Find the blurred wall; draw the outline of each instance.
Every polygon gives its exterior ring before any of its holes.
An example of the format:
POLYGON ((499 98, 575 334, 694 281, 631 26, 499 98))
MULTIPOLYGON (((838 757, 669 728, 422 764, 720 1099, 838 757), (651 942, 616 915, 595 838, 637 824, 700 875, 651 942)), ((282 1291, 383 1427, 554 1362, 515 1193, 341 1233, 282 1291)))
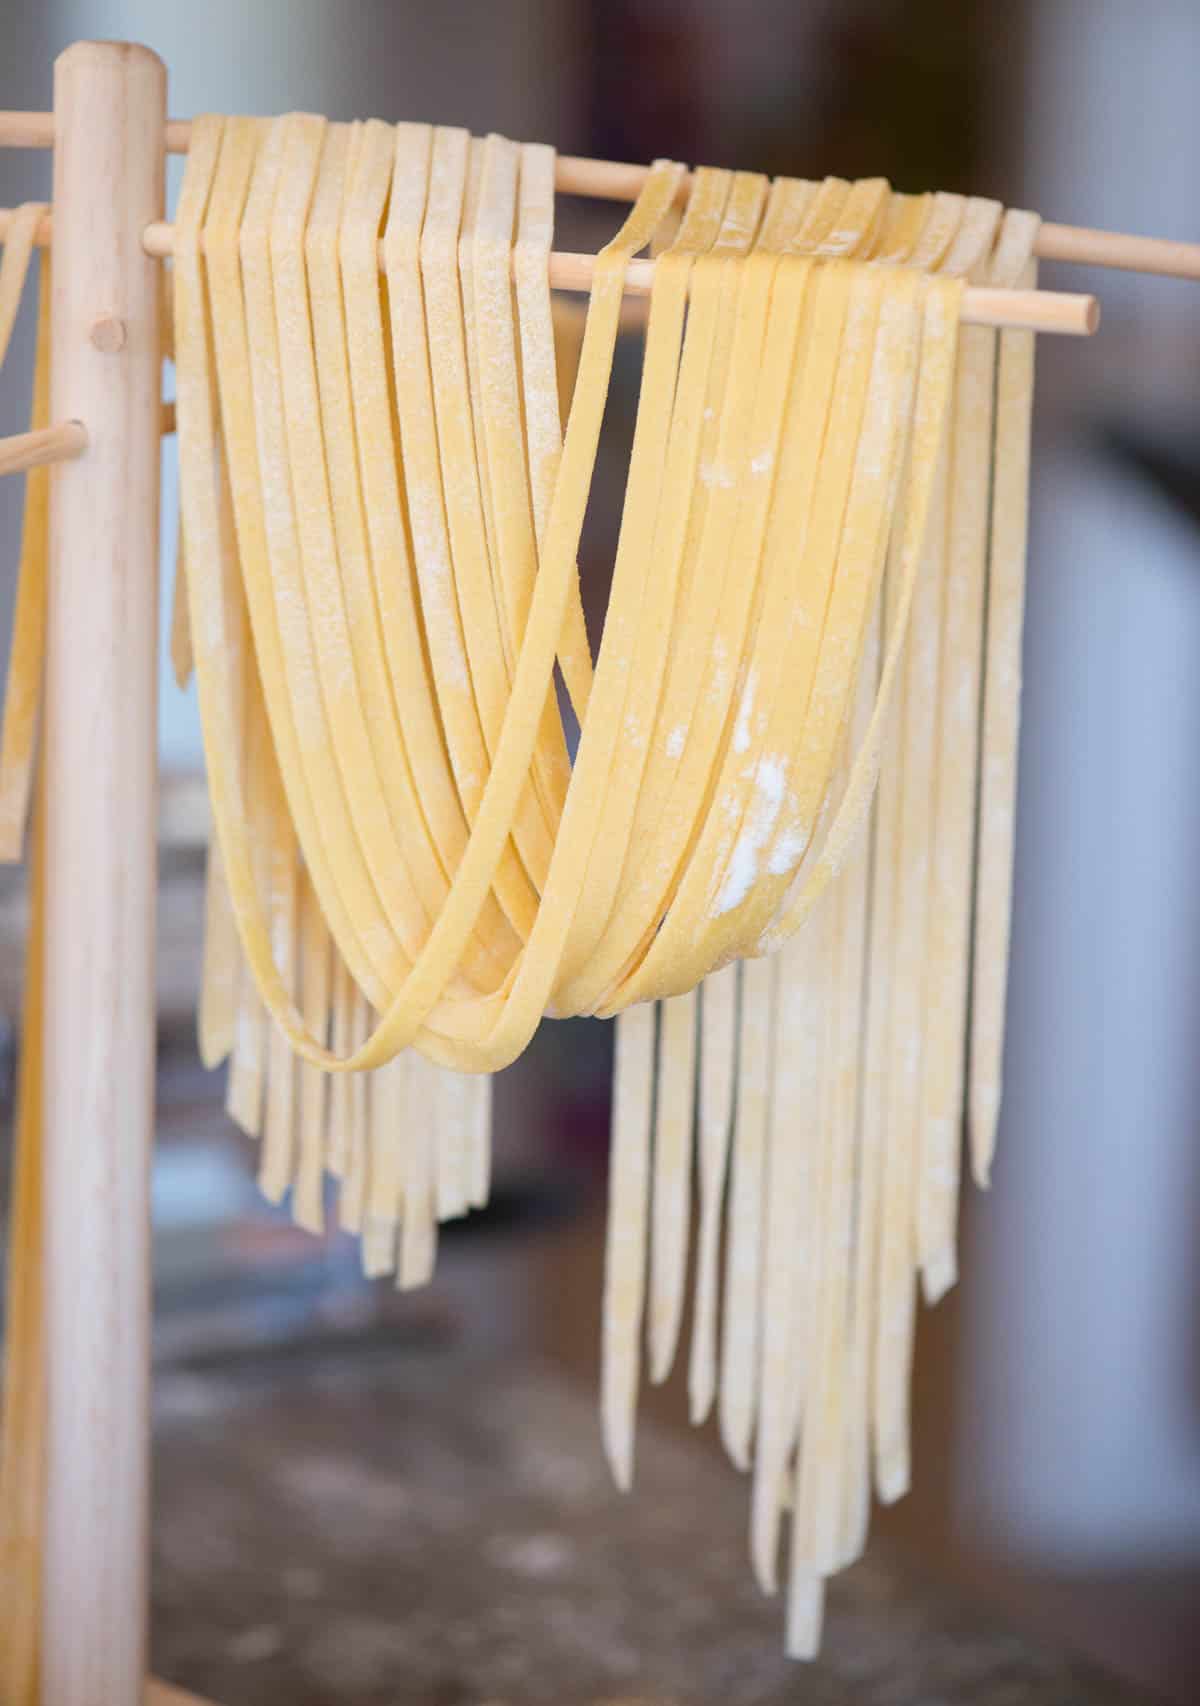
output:
MULTIPOLYGON (((965 1398, 959 1435, 958 1496, 969 1527, 990 1544, 1050 1567, 1085 1571, 1200 1558, 1200 1385, 1195 1224, 1200 1193, 1200 794, 1195 783, 1200 700, 1200 533, 1095 448, 1099 425, 1143 420, 1159 431, 1177 421, 1185 451, 1200 443, 1195 395, 1200 297, 1193 283, 1045 268, 1044 283, 1101 293, 1105 325, 1090 345, 1046 338, 1039 353, 1037 455, 1033 499, 1016 905, 1004 1117, 993 1194, 973 1214, 965 1398)), ((1021 196, 1049 218, 1192 239, 1200 235, 1200 115, 1193 74, 1200 57, 1200 10, 1183 0, 1141 8, 1122 0, 1061 0, 1032 8, 1025 100, 1010 114, 1021 196)))
MULTIPOLYGON (((305 109, 344 119, 354 117, 408 118, 468 126, 478 134, 494 129, 522 140, 547 140, 570 149, 572 121, 583 105, 579 84, 582 54, 574 26, 578 9, 549 0, 456 0, 450 22, 444 9, 414 0, 252 0, 207 0, 201 7, 182 0, 48 0, 36 7, 10 0, 1 13, 5 52, 0 64, 0 103, 7 107, 49 107, 53 56, 74 39, 90 37, 140 41, 156 49, 168 67, 169 111, 181 117, 208 110, 260 113, 305 109)), ((194 768, 202 755, 193 695, 180 696, 167 670, 163 647, 160 701, 160 749, 166 768, 194 768)), ((0 481, 0 641, 7 644, 23 491, 21 481, 0 481)), ((33 316, 26 302, 19 334, 4 373, 5 431, 22 430, 28 404, 33 316)), ((49 156, 0 151, 0 193, 5 204, 50 193, 49 156)), ((174 444, 163 448, 164 639, 177 518, 174 444)), ((168 179, 169 202, 177 189, 182 162, 173 159, 168 179)))

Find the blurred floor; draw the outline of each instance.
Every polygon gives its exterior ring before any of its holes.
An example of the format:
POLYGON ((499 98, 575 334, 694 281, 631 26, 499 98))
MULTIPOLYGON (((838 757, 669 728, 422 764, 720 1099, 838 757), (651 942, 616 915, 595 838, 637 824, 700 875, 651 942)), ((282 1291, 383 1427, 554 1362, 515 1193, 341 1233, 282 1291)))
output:
POLYGON ((492 1358, 442 1339, 392 1336, 288 1357, 177 1365, 156 1380, 156 1525, 152 1638, 155 1672, 229 1706, 286 1699, 288 1706, 374 1706, 402 1702, 434 1706, 774 1706, 798 1700, 832 1706, 1128 1706, 1145 1699, 1010 1627, 880 1546, 831 1588, 822 1658, 801 1670, 781 1655, 779 1607, 758 1595, 745 1566, 743 1490, 700 1448, 653 1424, 641 1430, 638 1496, 616 1496, 599 1453, 593 1408, 553 1367, 525 1358, 492 1358))
MULTIPOLYGON (((603 1225, 577 1192, 548 1190, 535 1165, 500 1172, 500 1209, 448 1232, 432 1287, 409 1296, 361 1279, 350 1239, 310 1240, 255 1195, 247 1146, 219 1114, 219 1079, 204 1074, 178 1032, 161 1051, 157 1204, 155 1667, 160 1674, 232 1706, 287 1697, 290 1706, 320 1701, 585 1702, 882 1702, 1119 1706, 1138 1698, 1061 1656, 1067 1623, 1027 1636, 939 1576, 938 1560, 877 1539, 866 1562, 835 1588, 821 1664, 799 1673, 781 1659, 781 1610, 754 1589, 745 1555, 746 1487, 701 1437, 684 1438, 679 1381, 645 1395, 638 1450, 638 1497, 623 1500, 611 1486, 601 1452, 594 1400, 603 1225)), ((1016 1602, 1014 1627, 1030 1624, 1028 1603, 1016 1602)))
MULTIPOLYGON (((915 1494, 877 1519, 867 1563, 834 1592, 830 1646, 820 1666, 800 1673, 781 1663, 781 1610, 754 1589, 745 1548, 747 1487, 720 1455, 712 1431, 688 1431, 682 1370, 642 1396, 637 1500, 616 1494, 602 1459, 595 1407, 603 1246, 604 1050, 595 1048, 600 1027, 546 1028, 525 1061, 497 1082, 497 1191, 488 1212, 444 1229, 435 1281, 409 1296, 361 1277, 355 1243, 335 1230, 315 1241, 257 1195, 251 1146, 223 1117, 222 1075, 203 1072, 191 1041, 202 863, 179 850, 164 859, 160 953, 159 1142, 154 1176, 157 1400, 155 1648, 160 1671, 225 1702, 481 1701, 488 1639, 511 1657, 529 1644, 529 1582, 559 1609, 537 1671, 495 1696, 508 1702, 633 1699, 676 1703, 806 1701, 1090 1706, 1159 1697, 1184 1705, 1196 1699, 1200 1638, 1191 1613, 1200 1583, 1190 1573, 1056 1578, 1006 1568, 957 1544, 948 1504, 957 1303, 923 1316, 917 1368, 915 1494), (533 1488, 512 1570, 488 1565, 513 1510, 512 1440, 479 1463, 479 1416, 517 1414, 529 1449, 569 1461, 591 1490, 570 1524, 571 1569, 559 1572, 541 1536, 558 1495, 533 1488), (1136 1683, 1134 1696, 1092 1679, 1057 1654, 1073 1650, 1136 1683), (331 1654, 350 1653, 347 1688, 331 1692, 331 1654), (599 1579, 627 1598, 606 1610, 593 1603, 599 1579), (314 1467, 311 1429, 342 1465, 314 1467), (381 1509, 362 1527, 362 1487, 381 1509), (404 1455, 415 1426, 425 1455, 404 1455), (443 1575, 420 1570, 432 1547, 443 1575), (650 1583, 660 1614, 643 1616, 650 1583), (445 1501, 469 1483, 471 1499, 445 1501)), ((16 875, 0 881, 1 963, 11 975, 22 908, 16 875)))

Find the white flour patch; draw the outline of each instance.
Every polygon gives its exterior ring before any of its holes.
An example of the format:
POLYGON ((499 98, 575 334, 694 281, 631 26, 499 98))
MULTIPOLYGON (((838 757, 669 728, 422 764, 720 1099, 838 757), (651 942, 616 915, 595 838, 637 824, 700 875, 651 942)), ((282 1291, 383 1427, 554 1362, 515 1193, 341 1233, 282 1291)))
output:
POLYGON ((668 757, 676 759, 682 755, 686 737, 686 730, 684 724, 680 724, 671 730, 666 739, 665 747, 668 757))
POLYGON ((714 460, 701 462, 700 471, 700 482, 707 488, 732 489, 735 484, 734 471, 724 463, 714 460))
POLYGON ((733 751, 740 754, 749 748, 751 736, 751 719, 753 712, 756 689, 756 671, 752 665, 748 674, 739 705, 733 738, 733 751))
POLYGON ((802 857, 808 845, 808 836, 800 827, 796 826, 786 830, 780 835, 770 856, 768 864, 769 874, 777 876, 786 876, 792 872, 802 857))
POLYGON ((747 896, 757 875, 757 861, 756 850, 749 837, 748 830, 744 830, 734 847, 722 886, 717 898, 715 913, 719 916, 737 908, 747 896))
POLYGON ((746 899, 758 877, 760 853, 770 837, 785 797, 787 759, 765 754, 755 769, 754 788, 740 833, 734 845, 722 884, 716 898, 713 916, 718 916, 736 909, 746 899))

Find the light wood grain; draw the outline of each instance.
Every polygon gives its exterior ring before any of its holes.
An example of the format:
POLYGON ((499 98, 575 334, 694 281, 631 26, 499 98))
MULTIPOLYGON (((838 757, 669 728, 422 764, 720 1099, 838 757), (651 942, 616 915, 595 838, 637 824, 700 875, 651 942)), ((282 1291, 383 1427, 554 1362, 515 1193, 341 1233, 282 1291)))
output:
MULTIPOLYGON (((51 149, 54 144, 54 112, 33 110, 0 110, 0 147, 19 149, 51 149)), ((189 147, 191 124, 188 120, 174 120, 166 124, 166 148, 168 152, 185 153, 189 147)))
MULTIPOLYGON (((968 287, 964 292, 962 318, 965 323, 1087 336, 1098 328, 1100 307, 1093 295, 1026 290, 1005 290, 968 287)), ((549 257, 549 281, 553 289, 570 292, 589 292, 597 257, 587 253, 555 252, 549 257)), ((651 289, 655 263, 648 259, 635 259, 627 265, 624 288, 627 294, 646 295, 651 289)), ((143 235, 147 253, 160 258, 173 254, 174 228, 168 221, 150 225, 143 235)), ((380 244, 380 268, 384 267, 383 249, 380 244)))
POLYGON ((47 1495, 43 1590, 42 1706, 141 1706, 145 1676, 148 1506, 149 1186, 154 1061, 155 723, 161 342, 159 274, 142 250, 141 233, 162 212, 165 72, 148 49, 120 44, 76 43, 55 62, 55 263, 52 315, 52 416, 87 422, 89 447, 52 476, 46 697, 47 861, 45 1080, 47 1351, 47 1495), (120 349, 98 348, 91 334, 98 321, 116 317, 126 330, 120 349))
MULTIPOLYGON (((1042 258, 1200 280, 1200 243, 1141 236, 1051 222, 1041 226, 1035 252, 1042 258)), ((633 201, 640 192, 648 171, 646 166, 559 154, 556 163, 556 191, 594 199, 633 201)), ((0 112, 0 148, 50 148, 53 142, 53 114, 43 112, 10 110, 0 112)), ((173 120, 167 124, 167 150, 185 154, 190 142, 190 120, 173 120)), ((0 239, 12 209, 0 209, 0 239)), ((681 186, 681 194, 686 194, 690 173, 681 186)), ((48 241, 48 226, 38 240, 48 241)))
POLYGON ((0 438, 0 475, 13 474, 71 459, 80 455, 87 446, 87 431, 79 421, 68 421, 51 427, 0 438))

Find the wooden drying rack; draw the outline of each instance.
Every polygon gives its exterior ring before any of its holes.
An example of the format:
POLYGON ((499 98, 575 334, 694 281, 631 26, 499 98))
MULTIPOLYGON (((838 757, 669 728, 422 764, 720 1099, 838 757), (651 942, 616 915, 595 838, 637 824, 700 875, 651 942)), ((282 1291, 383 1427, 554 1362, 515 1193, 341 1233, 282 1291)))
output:
MULTIPOLYGON (((149 1175, 153 1133, 156 721, 160 435, 174 420, 161 401, 160 291, 154 258, 171 253, 173 230, 164 220, 164 154, 187 151, 190 124, 166 119, 166 69, 151 50, 129 44, 84 42, 68 48, 55 63, 53 113, 0 112, 0 146, 54 149, 52 210, 39 237, 54 244, 50 428, 0 440, 0 474, 52 463, 44 741, 46 910, 44 1085, 47 1418, 41 1698, 44 1706, 184 1706, 190 1697, 145 1679, 147 1621, 150 1231, 149 1175)), ((1200 279, 1200 246, 1043 223, 1036 250, 1043 257, 1200 279)), ((1099 323, 1094 297, 1061 293, 968 289, 964 320, 1087 334, 1099 323)), ((632 201, 644 181, 646 168, 559 156, 555 184, 562 193, 632 201)), ((593 257, 555 254, 550 282, 564 289, 587 290, 593 257)), ((653 263, 630 265, 629 289, 647 291, 653 263)), ((0 209, 0 240, 12 213, 0 209)))

